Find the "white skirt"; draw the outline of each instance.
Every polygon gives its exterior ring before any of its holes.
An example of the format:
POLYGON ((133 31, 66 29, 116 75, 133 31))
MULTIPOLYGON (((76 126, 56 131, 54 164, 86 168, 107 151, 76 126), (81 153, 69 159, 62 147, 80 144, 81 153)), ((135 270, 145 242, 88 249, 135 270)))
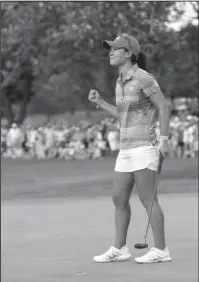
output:
POLYGON ((157 146, 150 146, 146 145, 148 146, 143 146, 136 148, 121 150, 119 152, 118 156, 116 160, 115 168, 114 170, 118 172, 132 172, 140 170, 147 168, 152 170, 157 171, 159 159, 159 152, 157 146))

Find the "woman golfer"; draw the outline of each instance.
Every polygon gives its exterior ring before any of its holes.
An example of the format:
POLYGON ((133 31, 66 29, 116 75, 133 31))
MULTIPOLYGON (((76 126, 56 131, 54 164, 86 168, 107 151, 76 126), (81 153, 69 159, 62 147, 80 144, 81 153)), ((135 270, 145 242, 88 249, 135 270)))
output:
MULTIPOLYGON (((131 255, 126 244, 126 240, 131 214, 129 200, 135 182, 138 192, 139 198, 149 216, 155 182, 160 152, 166 158, 168 151, 169 117, 169 107, 164 97, 156 80, 146 69, 146 62, 144 54, 140 52, 140 47, 138 42, 134 37, 124 34, 111 41, 103 41, 103 46, 109 50, 110 65, 118 67, 119 72, 119 76, 116 83, 116 107, 104 101, 100 96, 99 92, 95 90, 90 90, 88 99, 93 102, 98 106, 119 119, 120 125, 120 149, 115 166, 112 197, 115 208, 115 238, 114 245, 110 247, 108 251, 103 254, 92 258, 96 262, 100 262, 121 261, 129 259, 131 255), (158 115, 160 124, 160 138, 158 143, 151 142, 150 136, 154 133, 158 115)), ((165 243, 164 216, 156 195, 154 201, 150 224, 152 228, 154 239, 154 247, 146 254, 134 260, 138 263, 145 263, 164 262, 171 261, 169 250, 165 243)))

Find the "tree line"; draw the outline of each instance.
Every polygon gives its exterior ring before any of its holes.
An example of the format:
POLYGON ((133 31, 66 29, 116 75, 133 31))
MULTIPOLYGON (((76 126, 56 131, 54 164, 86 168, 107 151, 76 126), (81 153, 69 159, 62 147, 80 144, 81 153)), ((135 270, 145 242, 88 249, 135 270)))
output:
MULTIPOLYGON (((23 122, 28 110, 34 113, 42 113, 51 114, 69 111, 72 113, 78 110, 85 110, 94 109, 87 99, 89 88, 97 88, 107 100, 113 101, 115 83, 117 72, 108 65, 108 52, 102 48, 102 40, 107 39, 111 40, 122 33, 128 33, 133 35, 139 40, 142 50, 147 56, 149 69, 156 77, 166 97, 198 97, 198 27, 190 23, 177 31, 168 28, 167 23, 180 19, 183 14, 183 1, 179 6, 174 2, 132 2, 25 2, 1 2, 1 112, 9 118, 10 123, 14 120, 19 123, 23 122)), ((198 7, 196 2, 192 2, 197 17, 198 7)))

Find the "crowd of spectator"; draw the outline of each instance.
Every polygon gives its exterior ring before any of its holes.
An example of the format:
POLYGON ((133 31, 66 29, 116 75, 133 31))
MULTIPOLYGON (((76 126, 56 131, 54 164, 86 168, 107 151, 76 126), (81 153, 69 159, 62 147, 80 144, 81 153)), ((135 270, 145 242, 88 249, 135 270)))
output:
MULTIPOLYGON (((112 155, 116 155, 119 149, 119 123, 112 117, 106 118, 97 124, 90 124, 86 121, 82 121, 76 126, 68 126, 67 122, 62 120, 55 122, 49 122, 38 127, 30 124, 21 127, 19 127, 14 122, 9 130, 6 126, 1 125, 1 157, 14 159, 19 158, 31 159, 35 158, 40 159, 51 159, 56 158, 61 159, 72 160, 76 159, 80 160, 87 159, 94 159, 101 158, 112 155)), ((170 147, 169 156, 171 158, 194 158, 198 156, 198 118, 194 116, 188 115, 183 121, 177 116, 172 116, 170 124, 169 149, 170 147)), ((157 137, 159 134, 159 126, 157 123, 157 137)))

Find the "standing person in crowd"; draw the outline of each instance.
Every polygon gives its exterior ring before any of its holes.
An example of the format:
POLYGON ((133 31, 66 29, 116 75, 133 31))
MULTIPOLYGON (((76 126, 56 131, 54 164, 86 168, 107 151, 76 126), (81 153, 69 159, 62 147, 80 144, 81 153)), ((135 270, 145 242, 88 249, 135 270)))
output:
POLYGON ((22 145, 24 141, 24 135, 22 131, 18 126, 16 123, 13 123, 11 127, 8 132, 7 137, 7 145, 10 157, 16 159, 14 158, 18 158, 22 157, 23 153, 23 150, 22 145))
POLYGON ((180 123, 179 118, 176 116, 172 117, 174 118, 171 117, 170 128, 169 145, 169 158, 174 158, 178 157, 178 129, 177 131, 178 126, 180 123))
POLYGON ((189 139, 190 135, 189 132, 189 128, 190 126, 188 122, 187 125, 186 123, 183 129, 183 137, 184 151, 183 158, 187 158, 188 157, 190 152, 189 151, 189 139))
POLYGON ((45 159, 46 157, 46 151, 45 140, 45 136, 43 130, 43 128, 41 127, 39 127, 38 130, 35 142, 35 153, 37 158, 40 159, 45 159))
POLYGON ((194 151, 194 155, 197 159, 198 157, 198 153, 199 149, 198 138, 199 138, 198 135, 198 119, 195 120, 194 129, 194 134, 193 132, 194 138, 194 145, 193 147, 194 151))
POLYGON ((49 160, 50 158, 54 157, 54 154, 52 154, 52 148, 54 148, 55 139, 54 136, 54 132, 51 126, 50 125, 46 125, 46 127, 44 129, 45 137, 45 141, 46 155, 49 160))
POLYGON ((183 158, 185 153, 185 144, 184 142, 186 138, 185 127, 185 123, 181 121, 180 121, 177 128, 178 135, 177 133, 178 141, 178 158, 183 158))
MULTIPOLYGON (((126 240, 131 214, 129 200, 135 182, 138 193, 141 202, 149 215, 155 183, 160 152, 165 159, 168 153, 169 118, 170 114, 169 106, 164 97, 156 80, 146 69, 146 58, 144 54, 140 52, 140 45, 134 37, 124 34, 111 41, 104 41, 103 46, 109 50, 110 65, 117 67, 119 71, 119 76, 116 83, 116 107, 104 101, 97 90, 90 90, 89 95, 89 100, 115 117, 120 119, 120 150, 116 162, 114 175, 113 196, 113 201, 115 208, 115 239, 114 244, 108 251, 103 254, 93 258, 95 262, 123 261, 132 257, 126 244, 126 240), (160 140, 158 145, 152 141, 150 136, 155 135, 155 128, 158 113, 159 113, 160 131, 160 140)), ((171 261, 170 253, 165 241, 164 217, 156 192, 151 218, 151 225, 153 233, 155 247, 151 249, 148 253, 135 259, 136 263, 147 263, 171 261)))
POLYGON ((104 140, 102 130, 103 128, 100 124, 100 128, 99 126, 97 133, 96 131, 96 140, 95 138, 96 147, 98 148, 98 152, 99 158, 102 157, 104 157, 106 153, 106 141, 104 140))
POLYGON ((1 128, 1 153, 3 156, 6 151, 7 147, 6 141, 8 132, 7 126, 6 125, 2 125, 1 128))
POLYGON ((107 134, 107 139, 109 143, 109 145, 111 152, 111 156, 116 156, 117 151, 118 153, 119 147, 119 141, 118 143, 119 136, 118 136, 119 134, 116 128, 112 127, 108 133, 107 134))
POLYGON ((189 142, 188 146, 189 144, 188 151, 189 149, 188 154, 189 152, 188 157, 193 158, 197 157, 196 156, 195 147, 195 140, 199 140, 198 139, 196 135, 197 132, 196 132, 198 128, 198 125, 195 119, 195 118, 190 116, 190 123, 188 129, 189 142))
POLYGON ((34 125, 28 124, 26 127, 26 133, 25 131, 26 137, 26 141, 25 145, 27 150, 27 158, 31 158, 30 159, 35 157, 35 145, 37 133, 37 130, 32 126, 34 125))

